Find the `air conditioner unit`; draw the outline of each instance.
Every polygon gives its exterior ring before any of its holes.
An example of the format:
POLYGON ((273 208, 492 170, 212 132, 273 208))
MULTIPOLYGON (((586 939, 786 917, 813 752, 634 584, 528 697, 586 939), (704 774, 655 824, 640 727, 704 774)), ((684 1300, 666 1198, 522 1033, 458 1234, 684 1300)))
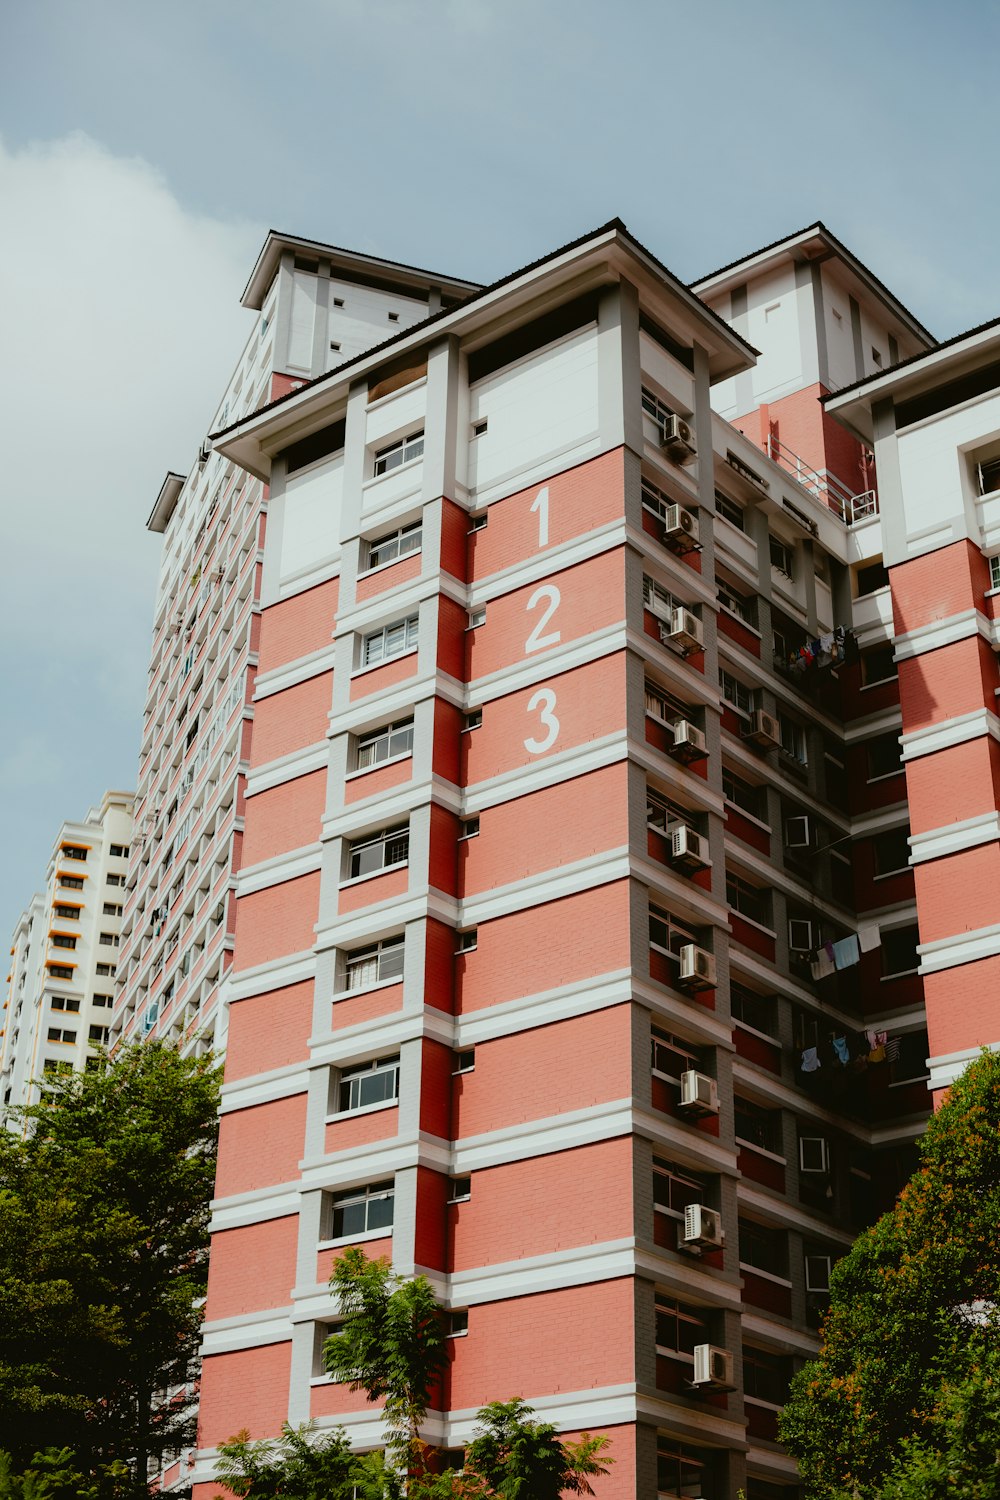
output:
POLYGON ((720 1214, 716 1211, 699 1204, 690 1204, 684 1208, 683 1226, 679 1226, 679 1245, 690 1250, 718 1249, 723 1247, 725 1238, 720 1214))
POLYGON ((706 758, 708 753, 705 735, 697 726, 686 720, 677 720, 672 724, 673 744, 668 753, 676 760, 687 763, 706 758))
POLYGON ((707 856, 707 841, 692 828, 682 824, 669 830, 670 840, 670 861, 685 870, 693 871, 707 868, 710 862, 707 856))
POLYGON ((685 464, 691 462, 695 455, 695 447, 693 434, 689 424, 673 412, 664 421, 663 426, 662 447, 676 463, 685 464))
POLYGON ((764 749, 778 748, 781 742, 779 721, 772 715, 758 708, 753 714, 749 727, 744 730, 743 738, 764 749))
POLYGON ((692 943, 683 945, 679 951, 680 969, 678 982, 681 987, 692 990, 714 988, 716 984, 716 972, 714 955, 692 943))
POLYGON ((692 612, 684 608, 674 608, 671 612, 669 627, 663 623, 660 629, 661 639, 664 643, 680 649, 685 655, 703 649, 703 631, 701 622, 692 612))
POLYGON ((812 844, 811 826, 808 816, 798 815, 787 819, 785 823, 785 849, 809 849, 812 844))
POLYGON ((699 524, 697 515, 677 504, 666 507, 663 525, 663 541, 675 550, 683 553, 699 549, 699 524))
POLYGON ((680 1075, 681 1094, 679 1106, 686 1113, 694 1115, 718 1114, 719 1110, 718 1088, 715 1080, 694 1070, 687 1070, 680 1075))
POLYGON ((732 1377, 733 1361, 731 1353, 725 1349, 707 1344, 694 1345, 694 1373, 692 1382, 694 1386, 718 1390, 733 1389, 732 1377))

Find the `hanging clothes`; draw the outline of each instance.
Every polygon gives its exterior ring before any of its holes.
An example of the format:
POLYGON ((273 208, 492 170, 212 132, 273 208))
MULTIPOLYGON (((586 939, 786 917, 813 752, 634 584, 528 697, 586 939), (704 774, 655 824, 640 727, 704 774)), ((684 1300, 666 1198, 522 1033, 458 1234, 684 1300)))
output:
POLYGON ((820 948, 817 952, 815 958, 811 964, 811 973, 814 980, 821 980, 835 971, 835 965, 831 956, 827 953, 825 948, 820 948))
POLYGON ((879 923, 875 922, 866 922, 859 924, 857 936, 861 953, 872 951, 882 945, 879 923))
POLYGON ((858 939, 856 933, 833 943, 833 953, 836 970, 842 970, 854 966, 859 962, 860 954, 858 939))
POLYGON ((845 1066, 850 1063, 850 1053, 846 1036, 832 1037, 832 1044, 838 1060, 845 1066))
POLYGON ((801 1070, 805 1073, 811 1073, 817 1071, 821 1066, 817 1048, 815 1047, 810 1047, 802 1050, 801 1061, 801 1070))

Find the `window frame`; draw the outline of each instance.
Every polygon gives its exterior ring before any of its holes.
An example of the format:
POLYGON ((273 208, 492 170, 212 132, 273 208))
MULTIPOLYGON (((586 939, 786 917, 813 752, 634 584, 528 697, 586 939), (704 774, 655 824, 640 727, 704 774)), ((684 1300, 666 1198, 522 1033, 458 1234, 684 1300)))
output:
POLYGON ((394 1223, 394 1179, 391 1178, 331 1192, 327 1212, 327 1242, 338 1243, 365 1238, 385 1237, 391 1235, 394 1223), (362 1228, 346 1228, 342 1219, 338 1230, 338 1216, 360 1205, 363 1207, 364 1223, 362 1228), (373 1213, 373 1204, 389 1204, 389 1218, 383 1222, 372 1223, 372 1219, 379 1217, 377 1210, 373 1213))
POLYGON ((649 910, 649 946, 656 951, 661 952, 675 961, 679 960, 681 948, 689 944, 698 945, 697 933, 691 928, 685 925, 665 908, 650 901, 649 910), (667 942, 665 946, 653 938, 653 922, 664 924, 667 942), (677 943, 677 950, 668 945, 673 942, 677 943))
POLYGON ((403 979, 403 966, 405 962, 405 937, 401 934, 346 952, 344 964, 344 989, 337 991, 339 995, 355 994, 382 984, 401 983, 403 979), (375 978, 351 983, 352 975, 363 972, 363 966, 369 963, 375 963, 375 978), (383 974, 383 966, 387 957, 392 958, 399 952, 399 973, 383 974))
POLYGON ((374 452, 373 459, 372 478, 379 478, 396 471, 422 458, 424 451, 425 428, 421 427, 374 452), (397 453, 399 460, 394 460, 397 453))
POLYGON ((794 582, 795 545, 775 533, 768 531, 770 569, 779 573, 790 582, 794 582))
POLYGON ((754 690, 726 668, 719 666, 719 688, 722 699, 734 712, 744 719, 751 719, 754 711, 754 690), (746 697, 746 707, 740 701, 741 695, 746 697), (735 696, 729 696, 732 691, 735 696))
POLYGON ((359 670, 369 670, 416 650, 419 644, 419 612, 387 624, 376 630, 362 635, 361 641, 359 670), (401 631, 400 644, 395 645, 392 634, 396 631, 401 631), (380 646, 379 654, 372 655, 377 642, 380 646))
POLYGON ((343 884, 370 879, 392 870, 408 866, 410 829, 408 823, 396 824, 373 833, 361 835, 347 843, 345 863, 347 871, 343 884), (366 868, 365 854, 373 850, 372 858, 379 861, 366 868))
POLYGON ((422 516, 415 521, 405 524, 367 543, 366 566, 358 576, 364 576, 422 551, 422 538, 423 520, 422 516), (390 555, 375 557, 384 550, 388 551, 390 555))
POLYGON ((400 1057, 398 1053, 387 1057, 373 1059, 338 1070, 336 1084, 336 1108, 330 1111, 329 1119, 335 1120, 365 1112, 371 1112, 399 1105, 399 1087, 400 1057), (378 1098, 364 1099, 364 1086, 367 1081, 384 1080, 392 1084, 393 1092, 378 1098), (352 1102, 354 1093, 359 1097, 352 1102), (345 1089, 348 1102, 345 1103, 345 1089))
POLYGON ((741 533, 746 535, 746 508, 717 488, 714 491, 715 502, 714 506, 715 512, 741 533), (733 518, 738 514, 738 519, 733 518))
POLYGON ((414 718, 411 714, 410 718, 394 721, 373 731, 367 731, 356 736, 354 758, 356 771, 366 771, 394 760, 412 757, 413 750, 414 718), (394 749, 393 741, 397 738, 409 738, 405 748, 394 749), (378 748, 384 741, 387 753, 381 756, 377 753, 378 748), (363 762, 363 758, 368 750, 375 752, 370 759, 363 762))

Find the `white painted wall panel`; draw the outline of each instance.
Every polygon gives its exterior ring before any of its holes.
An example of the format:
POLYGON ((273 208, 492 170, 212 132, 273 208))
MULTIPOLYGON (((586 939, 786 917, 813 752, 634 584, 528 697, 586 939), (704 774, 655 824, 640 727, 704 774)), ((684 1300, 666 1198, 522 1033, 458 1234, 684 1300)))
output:
POLYGON ((825 323, 830 380, 833 389, 852 383, 857 377, 849 297, 847 292, 830 275, 827 269, 823 267, 822 282, 824 304, 823 313, 825 323))
POLYGON ((1000 395, 990 395, 950 414, 929 421, 898 436, 898 452, 906 531, 908 536, 973 515, 975 507, 975 491, 970 462, 964 450, 975 450, 1000 432, 1000 395))
POLYGON ((681 412, 690 413, 694 410, 694 384, 692 375, 647 334, 640 332, 640 364, 643 375, 648 377, 667 394, 668 402, 681 412))
POLYGON ((800 318, 813 319, 810 288, 796 289, 793 268, 787 265, 762 277, 748 288, 747 339, 762 354, 753 371, 753 386, 756 402, 766 401, 808 382, 803 367, 800 339, 800 318))
POLYGON ((343 454, 287 479, 282 497, 280 575, 283 580, 307 568, 316 566, 339 555, 343 477, 343 454))
POLYGON ((293 283, 289 319, 288 352, 287 361, 290 368, 309 372, 311 368, 316 305, 316 277, 308 273, 297 271, 293 273, 293 283))
POLYGON ((487 419, 487 433, 469 443, 469 488, 480 490, 522 470, 538 468, 555 455, 564 454, 567 464, 574 462, 574 453, 599 434, 597 344, 596 324, 577 332, 475 384, 470 391, 470 423, 487 419))
POLYGON ((327 368, 332 368, 355 355, 379 344, 401 330, 425 319, 428 315, 427 302, 331 279, 329 286, 329 302, 327 332, 327 368), (339 343, 339 350, 329 350, 330 341, 339 343), (390 321, 390 312, 398 314, 398 320, 390 321), (335 305, 337 298, 343 301, 342 308, 335 305))
POLYGON ((423 427, 426 410, 427 385, 424 379, 378 402, 374 408, 368 412, 366 426, 366 442, 369 447, 378 448, 385 446, 396 438, 423 427))

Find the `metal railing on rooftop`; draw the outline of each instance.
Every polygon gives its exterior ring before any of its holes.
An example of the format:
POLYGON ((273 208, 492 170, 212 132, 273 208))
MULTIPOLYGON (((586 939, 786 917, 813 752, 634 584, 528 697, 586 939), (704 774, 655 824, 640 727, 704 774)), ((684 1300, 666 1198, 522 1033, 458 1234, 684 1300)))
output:
POLYGON ((811 466, 772 433, 768 433, 766 447, 768 457, 792 475, 798 483, 841 519, 845 525, 852 525, 859 521, 878 514, 878 496, 874 488, 854 495, 840 480, 827 471, 819 471, 811 466))

